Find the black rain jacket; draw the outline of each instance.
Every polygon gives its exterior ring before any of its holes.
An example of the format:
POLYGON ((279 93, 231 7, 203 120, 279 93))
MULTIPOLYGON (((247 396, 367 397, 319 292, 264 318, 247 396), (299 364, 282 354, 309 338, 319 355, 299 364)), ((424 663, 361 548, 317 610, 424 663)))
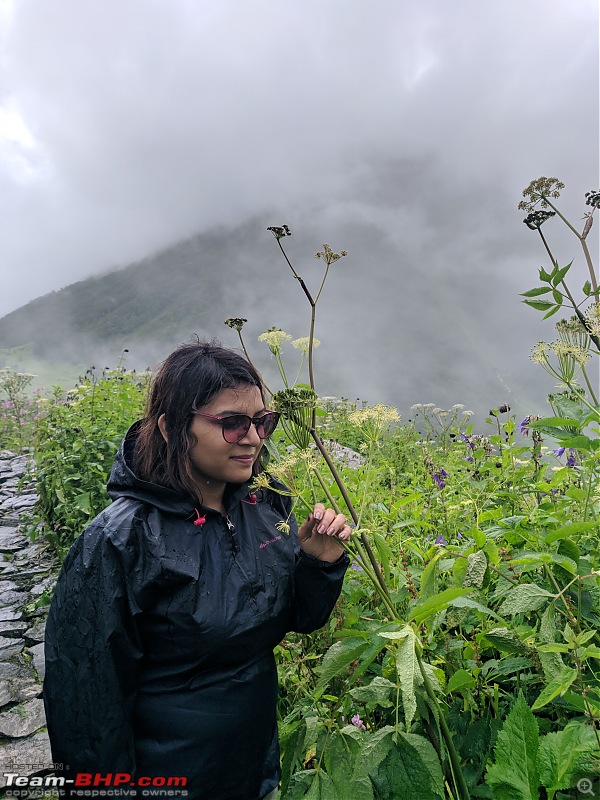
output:
POLYGON ((164 779, 185 777, 188 800, 256 800, 276 787, 280 776, 276 719, 277 673, 273 650, 288 631, 311 632, 325 624, 339 595, 348 560, 346 553, 335 563, 320 562, 300 550, 289 499, 269 490, 250 494, 247 484, 227 486, 225 498, 227 517, 202 506, 195 508, 193 499, 137 478, 130 467, 136 427, 132 426, 117 456, 107 487, 114 502, 95 519, 73 545, 62 567, 46 626, 44 698, 53 757, 63 775, 73 779, 76 773, 130 773, 131 783, 155 776, 155 787, 164 779), (277 523, 290 521, 290 535, 279 531, 277 523))

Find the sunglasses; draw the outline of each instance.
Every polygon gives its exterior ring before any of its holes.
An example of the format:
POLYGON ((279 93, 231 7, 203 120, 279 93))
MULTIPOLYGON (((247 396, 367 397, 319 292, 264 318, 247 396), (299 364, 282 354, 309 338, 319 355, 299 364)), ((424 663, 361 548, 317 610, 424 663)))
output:
POLYGON ((267 410, 265 414, 252 418, 243 414, 238 414, 227 416, 217 416, 208 414, 198 411, 192 411, 194 415, 202 416, 217 421, 221 423, 223 437, 226 442, 231 444, 240 442, 247 434, 252 423, 254 425, 258 434, 261 439, 266 439, 272 434, 278 423, 280 416, 278 412, 267 410))

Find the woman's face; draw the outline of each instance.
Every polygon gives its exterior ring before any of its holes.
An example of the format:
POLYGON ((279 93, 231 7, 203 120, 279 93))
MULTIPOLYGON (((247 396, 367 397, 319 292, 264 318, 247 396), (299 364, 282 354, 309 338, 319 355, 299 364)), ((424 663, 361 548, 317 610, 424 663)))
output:
MULTIPOLYGON (((196 437, 197 442, 189 452, 194 471, 194 475, 200 488, 208 484, 242 483, 252 478, 252 467, 258 456, 263 443, 252 423, 247 433, 239 442, 231 444, 224 440, 221 422, 195 414, 189 431, 196 437)), ((221 390, 208 404, 198 410, 204 413, 216 416, 227 416, 235 414, 244 414, 252 418, 265 412, 264 402, 258 387, 250 385, 244 385, 237 388, 221 390)))

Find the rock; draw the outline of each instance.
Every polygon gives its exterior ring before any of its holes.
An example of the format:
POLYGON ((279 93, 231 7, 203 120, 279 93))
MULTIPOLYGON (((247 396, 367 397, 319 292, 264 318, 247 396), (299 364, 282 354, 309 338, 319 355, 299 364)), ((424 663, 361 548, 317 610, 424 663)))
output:
POLYGON ((25 632, 25 638, 28 639, 40 642, 43 642, 45 633, 46 621, 45 619, 39 622, 25 632))
POLYGON ((0 593, 0 607, 11 606, 16 606, 21 607, 29 601, 31 596, 28 592, 8 590, 0 593))
POLYGON ((15 706, 7 712, 0 713, 0 735, 12 738, 21 738, 30 735, 40 728, 44 727, 46 722, 45 717, 43 700, 33 699, 19 706, 15 706))
MULTIPOLYGON (((15 771, 25 775, 32 775, 38 772, 52 768, 52 758, 48 734, 44 731, 23 740, 19 740, 0 746, 0 760, 3 765, 3 772, 15 771)), ((6 787, 6 778, 0 774, 0 787, 6 787)))
POLYGON ((0 636, 0 660, 7 661, 15 655, 20 653, 25 644, 24 640, 20 638, 17 639, 0 636))
POLYGON ((44 644, 40 643, 29 648, 29 652, 33 657, 34 666, 40 682, 43 682, 45 673, 45 667, 44 644))
POLYGON ((17 551, 27 546, 27 538, 19 534, 16 527, 4 527, 0 532, 0 552, 7 553, 17 551))
POLYGON ((22 616, 21 612, 12 608, 8 607, 0 608, 0 621, 13 620, 19 620, 22 616))
POLYGON ((8 621, 0 621, 0 634, 10 638, 14 638, 23 634, 29 626, 28 620, 10 620, 8 621))

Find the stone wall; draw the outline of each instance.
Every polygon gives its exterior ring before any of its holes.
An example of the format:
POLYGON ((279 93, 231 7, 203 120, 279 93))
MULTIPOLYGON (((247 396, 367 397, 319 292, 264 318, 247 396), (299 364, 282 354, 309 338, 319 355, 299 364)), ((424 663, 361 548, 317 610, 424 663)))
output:
MULTIPOLYGON (((48 609, 47 600, 58 574, 59 563, 41 537, 32 543, 26 534, 28 526, 27 515, 37 500, 28 469, 28 457, 7 451, 0 451, 0 766, 0 787, 7 785, 2 773, 11 772, 32 776, 44 774, 52 770, 52 758, 46 729, 42 695, 42 683, 44 671, 44 627, 48 609)), ((0 788, 0 794, 11 793, 0 788)))

